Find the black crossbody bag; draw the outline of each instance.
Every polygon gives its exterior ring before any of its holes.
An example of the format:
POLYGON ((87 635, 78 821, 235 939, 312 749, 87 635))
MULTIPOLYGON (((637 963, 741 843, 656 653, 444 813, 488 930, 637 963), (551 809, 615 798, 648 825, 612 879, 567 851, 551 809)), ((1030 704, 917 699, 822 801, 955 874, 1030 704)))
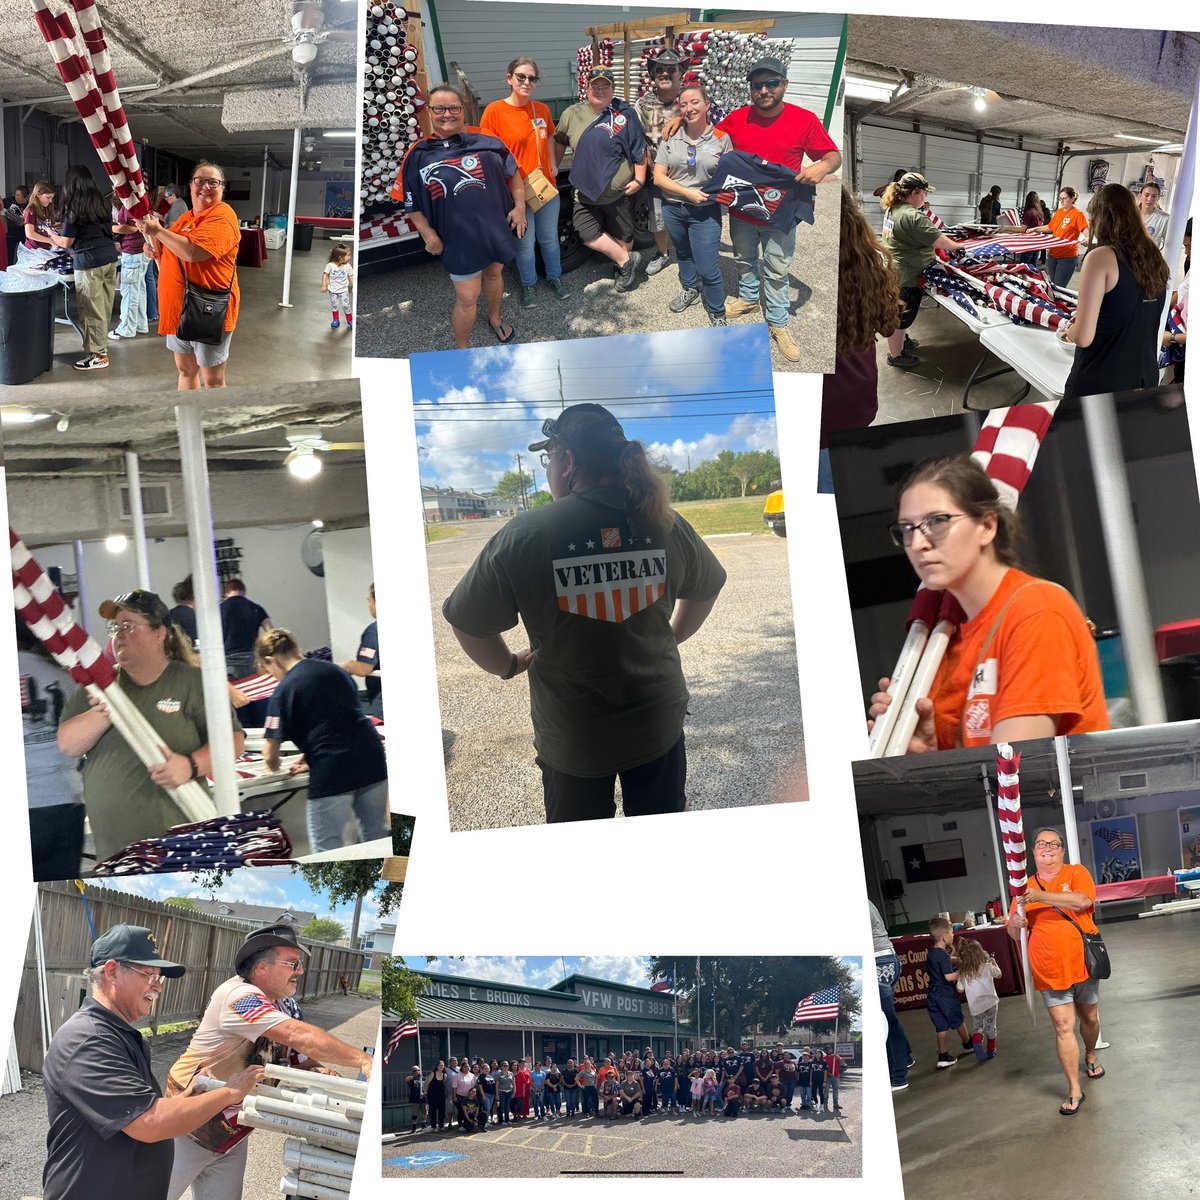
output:
POLYGON ((236 276, 236 262, 231 279, 230 287, 226 289, 205 288, 193 283, 187 278, 182 261, 177 259, 184 279, 185 289, 181 314, 175 336, 184 341, 220 346, 225 334, 224 327, 234 280, 236 276))
MULTIPOLYGON (((1093 934, 1086 932, 1070 913, 1062 909, 1058 909, 1079 931, 1083 940, 1084 963, 1090 980, 1096 981, 1111 978, 1111 965, 1107 948, 1100 933, 1093 934)), ((1043 892, 1047 891, 1037 880, 1035 875, 1033 880, 1043 892)))

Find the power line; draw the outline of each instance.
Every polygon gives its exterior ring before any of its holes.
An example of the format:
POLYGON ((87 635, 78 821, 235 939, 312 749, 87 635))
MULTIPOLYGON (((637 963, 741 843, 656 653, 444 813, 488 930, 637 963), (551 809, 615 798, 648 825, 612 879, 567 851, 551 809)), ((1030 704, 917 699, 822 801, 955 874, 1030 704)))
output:
MULTIPOLYGON (((768 410, 743 410, 720 412, 708 412, 689 414, 661 414, 640 416, 636 415, 623 416, 621 421, 658 421, 678 419, 685 419, 691 417, 730 417, 760 415, 774 417, 777 413, 773 407, 768 410)), ((514 417, 491 417, 457 416, 435 418, 423 414, 419 419, 425 426, 444 423, 503 423, 510 424, 517 423, 514 417)))
MULTIPOLYGON (((657 404, 674 401, 687 401, 691 403, 729 403, 730 393, 706 389, 701 391, 672 393, 651 393, 625 397, 608 395, 600 397, 608 405, 622 405, 627 406, 657 404)), ((456 400, 452 401, 413 401, 414 409, 430 409, 438 411, 495 408, 505 402, 492 400, 456 400)), ((751 397, 757 400, 774 399, 773 389, 763 388, 741 389, 737 395, 751 397)), ((550 407, 552 402, 537 400, 521 401, 522 411, 526 408, 550 407)), ((528 419, 523 413, 510 419, 528 419)))

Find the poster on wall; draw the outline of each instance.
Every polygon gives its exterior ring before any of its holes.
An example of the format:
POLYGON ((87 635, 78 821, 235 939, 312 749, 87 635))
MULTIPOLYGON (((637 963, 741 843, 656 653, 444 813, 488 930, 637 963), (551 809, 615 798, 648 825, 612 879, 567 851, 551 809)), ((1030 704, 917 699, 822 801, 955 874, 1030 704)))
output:
POLYGON ((1186 808, 1180 807, 1178 813, 1183 868, 1191 870, 1200 869, 1200 808, 1194 807, 1186 808))
POLYGON ((354 214, 354 192, 353 183, 346 181, 327 181, 325 187, 324 217, 351 218, 354 214))
POLYGON ((1128 816, 1090 822, 1093 855, 1097 868, 1097 883, 1106 884, 1142 878, 1136 817, 1128 816))

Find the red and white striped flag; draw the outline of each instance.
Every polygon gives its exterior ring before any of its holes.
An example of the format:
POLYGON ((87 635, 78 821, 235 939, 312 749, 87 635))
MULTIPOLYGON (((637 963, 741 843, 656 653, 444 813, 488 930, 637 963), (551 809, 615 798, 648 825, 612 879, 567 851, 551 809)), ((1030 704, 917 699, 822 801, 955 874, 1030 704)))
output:
POLYGON ((266 699, 273 695, 278 685, 278 681, 273 677, 264 673, 260 673, 232 681, 232 686, 243 693, 250 702, 266 699))
POLYGON ((1021 215, 1018 209, 1014 208, 1003 209, 1001 215, 1002 219, 1012 226, 1023 227, 1024 223, 1021 215))
POLYGON ((1014 752, 1010 744, 1002 743, 997 746, 998 797, 997 812, 1011 893, 1015 897, 1023 895, 1028 888, 1026 843, 1022 817, 1018 774, 1020 755, 1014 752))
POLYGON ((990 410, 987 415, 971 455, 993 482, 1006 506, 1015 509, 1020 494, 1027 482, 1042 442, 1058 405, 1054 400, 990 410))
POLYGON ((51 53, 63 82, 123 206, 135 217, 146 216, 150 210, 145 184, 113 72, 99 13, 93 0, 69 0, 78 22, 78 33, 69 13, 52 13, 46 0, 31 0, 36 24, 51 53))
POLYGON ((1021 231, 1014 231, 1010 233, 1002 229, 992 234, 966 240, 960 243, 953 250, 971 253, 998 247, 1003 253, 1020 254, 1043 250, 1061 246, 1076 245, 1078 240, 1071 238, 1062 238, 1049 234, 1023 232, 1023 226, 1021 231))
POLYGON ((984 287, 989 298, 997 308, 1031 323, 1056 331, 1064 321, 1069 319, 1063 314, 1004 288, 989 284, 984 287))
POLYGON ((399 1024, 389 1039, 383 1058, 383 1062, 386 1067, 390 1058, 404 1038, 417 1036, 418 1028, 416 1023, 407 1022, 399 1024))

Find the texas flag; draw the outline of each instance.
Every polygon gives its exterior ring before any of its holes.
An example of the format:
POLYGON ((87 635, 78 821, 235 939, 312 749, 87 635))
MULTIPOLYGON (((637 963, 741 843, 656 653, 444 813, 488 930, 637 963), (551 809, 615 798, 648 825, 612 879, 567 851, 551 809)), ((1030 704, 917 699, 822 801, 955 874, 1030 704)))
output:
POLYGON ((967 869, 961 839, 902 846, 901 851, 904 863, 905 877, 910 884, 967 876, 967 869))
POLYGON ((674 988, 674 973, 670 972, 662 979, 653 982, 650 989, 652 992, 669 991, 674 988))

